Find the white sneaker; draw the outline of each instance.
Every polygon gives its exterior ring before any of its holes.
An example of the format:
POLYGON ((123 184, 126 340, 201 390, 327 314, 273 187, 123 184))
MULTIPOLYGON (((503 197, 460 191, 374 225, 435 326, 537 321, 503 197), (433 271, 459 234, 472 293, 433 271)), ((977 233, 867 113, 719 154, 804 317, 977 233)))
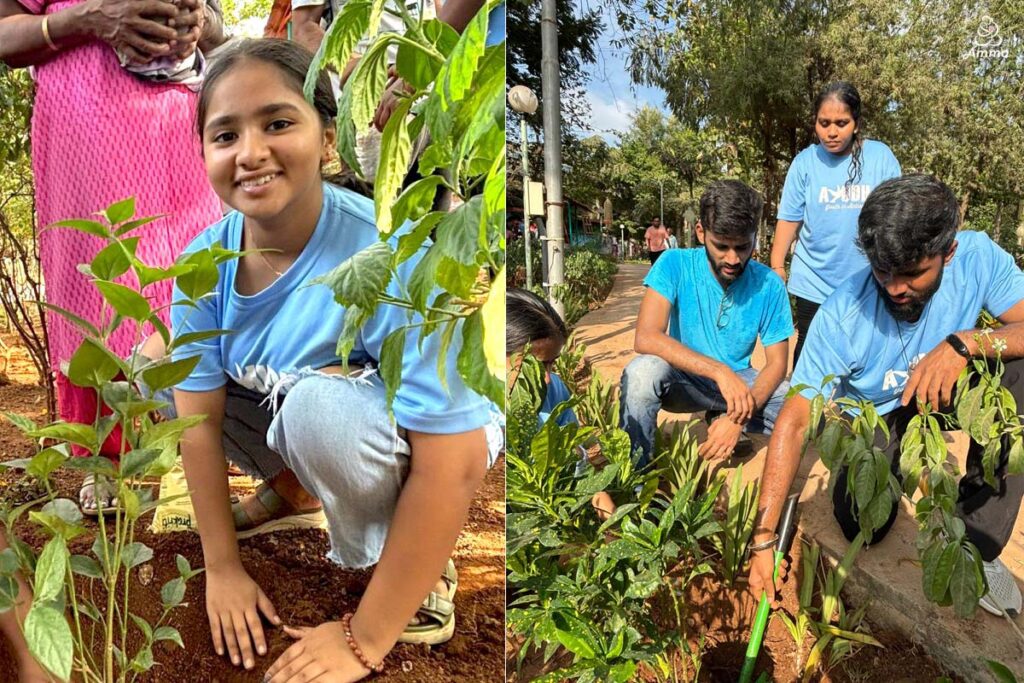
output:
POLYGON ((988 593, 981 597, 979 604, 985 610, 997 616, 1002 616, 1003 610, 1011 617, 1015 617, 1022 612, 1022 596, 1021 592, 1008 568, 997 558, 991 562, 983 562, 984 571, 989 587, 988 593))

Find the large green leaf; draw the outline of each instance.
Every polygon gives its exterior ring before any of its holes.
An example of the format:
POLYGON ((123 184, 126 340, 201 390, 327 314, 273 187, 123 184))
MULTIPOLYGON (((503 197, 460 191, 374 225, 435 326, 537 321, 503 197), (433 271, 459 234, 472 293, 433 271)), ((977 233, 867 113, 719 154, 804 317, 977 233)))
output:
POLYGON ((313 103, 315 87, 322 69, 329 65, 343 68, 352 56, 356 46, 361 37, 367 33, 373 3, 363 0, 351 0, 344 3, 327 30, 313 59, 312 66, 306 77, 303 90, 308 102, 313 103))
POLYGON ((100 292, 104 299, 122 316, 139 321, 144 321, 150 317, 151 309, 148 300, 143 296, 131 288, 112 282, 97 279, 94 284, 100 292))
POLYGON ((116 224, 121 223, 129 219, 134 215, 136 203, 134 196, 117 202, 104 209, 104 215, 111 224, 116 224))
POLYGON ((135 253, 139 239, 138 237, 132 237, 119 242, 113 242, 101 250, 93 259, 90 265, 91 270, 94 276, 102 280, 114 280, 129 270, 132 263, 131 258, 135 253))
POLYGON ((413 101, 408 98, 403 98, 396 107, 385 126, 381 137, 378 167, 374 183, 374 198, 377 227, 382 235, 390 235, 395 227, 392 221, 392 205, 396 196, 400 190, 408 169, 411 152, 411 143, 408 130, 408 114, 413 101))
POLYGON ((188 377, 201 360, 201 356, 197 355, 173 361, 161 363, 149 368, 142 373, 143 380, 152 392, 175 386, 188 377))
POLYGON ((379 296, 386 289, 391 277, 390 267, 392 254, 390 246, 384 242, 376 242, 352 256, 330 272, 313 280, 313 282, 326 285, 334 292, 336 301, 345 306, 355 306, 368 311, 375 310, 379 296))
POLYGON ((386 389, 386 401, 389 409, 396 394, 402 379, 402 370, 407 330, 404 326, 388 334, 382 345, 381 355, 379 366, 386 389))
POLYGON ((98 342, 90 338, 85 338, 71 358, 68 366, 67 377, 76 385, 82 387, 101 388, 118 374, 120 368, 108 351, 102 348, 98 342))
POLYGON ((388 41, 378 39, 361 58, 358 64, 350 76, 352 83, 351 115, 356 131, 368 130, 383 95, 387 78, 387 55, 388 41))
POLYGON ((216 286, 219 280, 219 273, 212 253, 208 250, 200 250, 179 258, 179 264, 192 266, 192 269, 177 276, 176 285, 181 292, 192 301, 196 301, 212 291, 216 286))
POLYGON ((46 543, 38 559, 35 574, 33 601, 45 603, 56 599, 63 594, 64 583, 67 570, 69 553, 64 538, 60 536, 55 536, 46 543))
POLYGON ((392 219, 397 226, 407 220, 417 221, 431 210, 437 189, 444 181, 443 177, 434 175, 417 180, 404 190, 391 207, 392 219))
POLYGON ((458 372, 468 387, 484 396, 499 406, 504 400, 504 384, 498 380, 490 373, 484 351, 482 313, 478 310, 467 318, 463 327, 462 343, 457 361, 458 372))
POLYGON ((25 637, 32 655, 47 669, 62 681, 70 680, 74 646, 70 627, 62 611, 53 606, 38 601, 33 603, 24 623, 25 637))
POLYGON ((483 199, 480 195, 474 197, 443 217, 437 226, 436 239, 437 248, 441 250, 444 255, 464 265, 476 265, 479 246, 480 221, 483 199))
POLYGON ((488 13, 482 7, 465 28, 460 38, 438 78, 442 83, 441 92, 445 102, 449 104, 461 100, 471 85, 479 61, 484 53, 488 20, 488 13))
POLYGON ((401 42, 397 51, 395 68, 404 81, 418 90, 426 90, 433 82, 441 67, 443 62, 432 55, 422 45, 405 42, 401 42))

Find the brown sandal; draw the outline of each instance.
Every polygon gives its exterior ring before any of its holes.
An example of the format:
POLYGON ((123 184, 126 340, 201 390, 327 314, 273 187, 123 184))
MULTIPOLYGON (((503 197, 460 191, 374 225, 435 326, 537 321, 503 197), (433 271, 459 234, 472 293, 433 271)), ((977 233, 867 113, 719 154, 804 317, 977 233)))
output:
POLYGON ((326 518, 321 506, 305 509, 297 509, 281 496, 268 483, 262 483, 257 489, 254 495, 246 497, 232 504, 232 511, 238 540, 261 534, 285 530, 315 528, 325 529, 327 525, 326 518), (249 500, 257 503, 265 513, 255 517, 244 507, 249 500))

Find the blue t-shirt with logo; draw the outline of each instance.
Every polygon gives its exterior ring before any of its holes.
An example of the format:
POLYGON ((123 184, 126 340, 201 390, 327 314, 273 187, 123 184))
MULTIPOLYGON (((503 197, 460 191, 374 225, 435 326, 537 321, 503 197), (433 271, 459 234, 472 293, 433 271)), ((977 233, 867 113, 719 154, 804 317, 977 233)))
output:
POLYGON ((873 140, 865 140, 862 148, 860 178, 847 185, 852 155, 836 156, 817 144, 807 147, 796 156, 788 171, 778 212, 778 219, 803 223, 791 265, 788 287, 792 294, 820 304, 849 276, 867 266, 867 261, 856 245, 858 215, 870 191, 884 181, 901 175, 901 168, 891 150, 883 143, 873 140))
POLYGON ((827 397, 834 391, 834 398, 846 396, 858 400, 870 400, 882 415, 898 408, 912 367, 951 333, 975 328, 981 308, 998 317, 1024 299, 1024 275, 1011 257, 982 232, 963 231, 957 234, 958 247, 951 261, 944 269, 941 284, 916 322, 897 322, 885 307, 870 268, 856 274, 841 285, 819 309, 810 326, 806 342, 791 380, 791 385, 806 384, 813 388, 804 390, 803 395, 812 399, 828 375, 835 376, 823 392, 827 397))
MULTIPOLYGON (((232 259, 218 265, 220 279, 212 295, 201 300, 196 309, 181 305, 172 306, 171 317, 174 334, 226 328, 235 333, 186 345, 174 352, 175 359, 199 354, 199 364, 177 388, 186 391, 209 391, 225 385, 229 380, 268 396, 282 380, 307 368, 319 369, 341 363, 335 351, 346 309, 334 301, 332 289, 310 282, 379 239, 374 220, 373 200, 324 183, 324 200, 318 224, 300 255, 283 275, 259 293, 243 296, 234 289, 238 260, 232 259)), ((392 406, 397 423, 407 429, 429 433, 458 433, 478 429, 488 421, 488 401, 466 387, 457 373, 456 360, 460 345, 458 333, 448 352, 446 392, 437 376, 438 334, 427 338, 420 349, 416 329, 408 334, 403 358, 402 381, 392 406)), ((360 332, 349 360, 350 365, 377 364, 384 339, 396 328, 420 319, 392 306, 380 305, 360 332)), ((236 210, 198 235, 186 249, 187 253, 215 245, 240 250, 244 217, 236 210)), ((398 268, 399 280, 406 283, 426 247, 398 268)), ((394 296, 400 296, 403 285, 393 280, 387 290, 394 296)), ((174 301, 185 298, 176 287, 174 301)))
POLYGON ((782 279, 765 265, 751 260, 738 279, 723 289, 713 273, 704 248, 665 250, 648 274, 643 283, 671 302, 669 335, 692 350, 724 363, 736 371, 747 369, 758 337, 765 347, 787 340, 794 332, 789 301, 782 279))

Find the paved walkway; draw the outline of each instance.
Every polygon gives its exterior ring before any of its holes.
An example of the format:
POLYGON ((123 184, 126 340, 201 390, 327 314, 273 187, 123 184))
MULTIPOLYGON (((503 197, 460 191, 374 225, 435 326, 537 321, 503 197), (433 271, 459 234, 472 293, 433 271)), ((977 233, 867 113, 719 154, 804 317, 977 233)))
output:
MULTIPOLYGON (((917 531, 910 503, 904 499, 902 512, 884 541, 860 553, 845 589, 854 605, 869 601, 868 612, 873 622, 884 628, 895 628, 923 647, 935 659, 972 683, 994 680, 983 660, 994 659, 1008 665, 1019 677, 1024 676, 1024 643, 1005 619, 993 617, 979 608, 973 619, 958 620, 949 608, 936 607, 924 598, 921 587, 921 572, 914 543, 917 531)), ((587 345, 586 356, 595 370, 605 379, 618 385, 622 370, 635 355, 632 349, 636 317, 644 289, 641 282, 649 267, 645 265, 622 264, 606 306, 588 314, 576 325, 576 340, 587 345)), ((795 485, 801 492, 800 527, 803 535, 816 541, 832 559, 840 558, 848 545, 833 518, 830 497, 827 490, 828 473, 812 450, 808 451, 795 485)), ((1014 574, 1020 585, 1024 585, 1024 511, 1016 522, 1012 539, 1001 558, 1014 574)), ((744 479, 760 477, 764 467, 767 438, 754 436, 755 454, 744 461, 744 479)), ((946 434, 950 449, 964 467, 967 443, 961 434, 946 434)), ((659 424, 690 417, 662 412, 659 417, 659 424)), ((759 346, 752 361, 756 368, 765 361, 759 346)), ((1017 626, 1024 631, 1024 615, 1016 619, 1017 626)), ((702 421, 696 429, 703 431, 702 421)))

